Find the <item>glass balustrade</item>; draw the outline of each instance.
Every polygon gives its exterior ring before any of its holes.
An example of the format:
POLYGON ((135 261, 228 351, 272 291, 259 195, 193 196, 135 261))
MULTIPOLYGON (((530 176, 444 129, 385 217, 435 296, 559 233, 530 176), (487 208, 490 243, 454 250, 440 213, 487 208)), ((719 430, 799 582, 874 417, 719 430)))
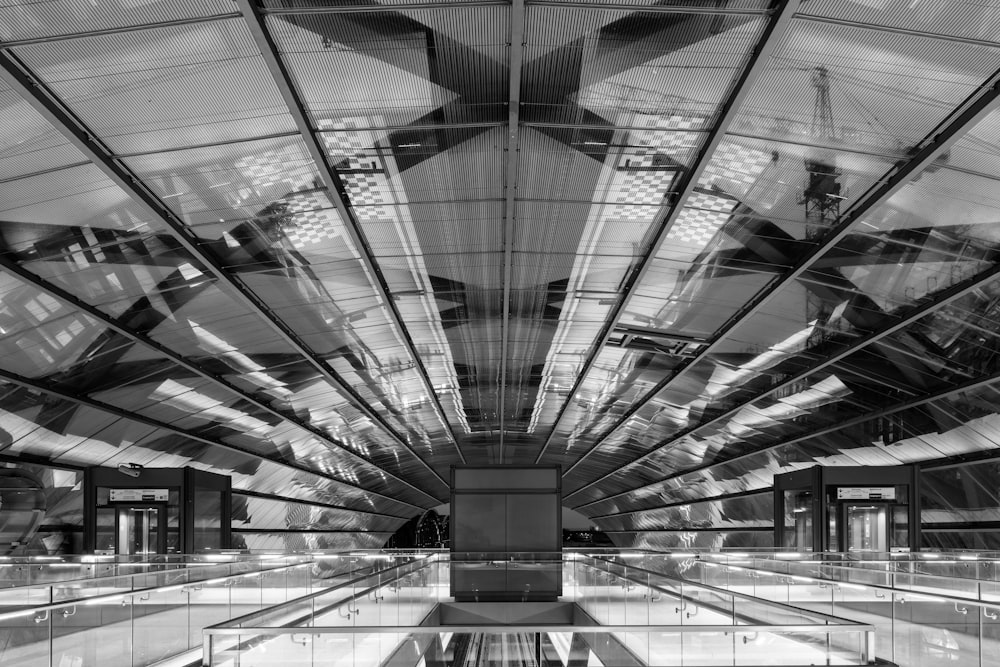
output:
MULTIPOLYGON (((378 664, 405 651, 448 663, 473 651, 489 660, 544 655, 565 665, 583 655, 594 664, 711 665, 865 664, 875 656, 908 667, 940 665, 1000 667, 1000 584, 995 575, 999 553, 823 554, 788 552, 651 552, 589 549, 563 552, 561 602, 576 604, 575 621, 538 626, 486 622, 477 628, 440 624, 434 610, 453 602, 449 596, 450 555, 442 551, 364 551, 292 554, 206 554, 167 561, 78 558, 8 561, 0 566, 0 664, 52 667, 102 665, 147 666, 174 655, 224 665, 312 664, 378 664)), ((465 554, 462 563, 516 577, 552 561, 540 554, 465 554)))

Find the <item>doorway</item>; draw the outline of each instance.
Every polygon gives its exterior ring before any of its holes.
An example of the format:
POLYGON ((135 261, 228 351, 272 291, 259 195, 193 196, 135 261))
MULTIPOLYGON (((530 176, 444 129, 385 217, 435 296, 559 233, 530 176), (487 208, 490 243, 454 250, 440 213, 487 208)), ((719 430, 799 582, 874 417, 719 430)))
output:
POLYGON ((844 532, 844 539, 843 550, 850 552, 888 552, 890 548, 888 517, 888 505, 883 503, 872 503, 843 503, 842 508, 842 524, 844 532))
POLYGON ((116 517, 117 533, 117 548, 116 553, 124 555, 136 555, 161 554, 166 552, 166 504, 145 505, 122 505, 117 507, 116 517))

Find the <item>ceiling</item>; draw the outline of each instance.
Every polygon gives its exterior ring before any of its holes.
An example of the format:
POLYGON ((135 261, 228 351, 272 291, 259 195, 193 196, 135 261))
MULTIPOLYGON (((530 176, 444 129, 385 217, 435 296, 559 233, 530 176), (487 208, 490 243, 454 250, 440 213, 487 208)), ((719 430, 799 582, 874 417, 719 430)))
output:
POLYGON ((772 474, 812 465, 886 465, 978 455, 1000 447, 998 352, 1000 189, 1000 2, 977 0, 767 0, 398 2, 281 0, 54 0, 0 5, 0 456, 69 465, 195 466, 233 476, 234 487, 272 513, 357 546, 375 546, 407 519, 447 500, 450 466, 464 462, 562 465, 565 501, 624 544, 651 545, 684 531, 763 530, 770 526, 772 474))

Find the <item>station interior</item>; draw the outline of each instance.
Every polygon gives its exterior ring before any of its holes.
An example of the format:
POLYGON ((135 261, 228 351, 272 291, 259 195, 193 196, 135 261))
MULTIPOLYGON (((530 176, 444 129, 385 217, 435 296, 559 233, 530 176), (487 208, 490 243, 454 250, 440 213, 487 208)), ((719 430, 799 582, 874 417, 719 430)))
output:
POLYGON ((852 664, 1000 666, 1000 179, 1000 1, 981 0, 14 0, 0 3, 0 664, 18 667, 330 665, 388 667, 598 667, 852 664))

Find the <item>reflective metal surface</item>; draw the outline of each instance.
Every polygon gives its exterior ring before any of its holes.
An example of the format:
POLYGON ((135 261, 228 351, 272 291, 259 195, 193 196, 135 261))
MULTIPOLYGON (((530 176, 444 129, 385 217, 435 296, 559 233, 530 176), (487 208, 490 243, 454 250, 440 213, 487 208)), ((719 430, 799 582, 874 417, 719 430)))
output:
POLYGON ((0 285, 0 456, 69 465, 192 465, 224 473, 259 506, 244 531, 326 531, 343 545, 376 546, 404 520, 446 501, 449 466, 459 463, 561 464, 566 501, 627 546, 673 545, 672 531, 742 535, 752 544, 769 524, 771 475, 797 466, 942 461, 997 449, 998 321, 1000 7, 994 3, 890 2, 877 11, 867 2, 733 0, 677 3, 466 2, 381 5, 293 0, 83 4, 61 0, 0 7, 0 285))

